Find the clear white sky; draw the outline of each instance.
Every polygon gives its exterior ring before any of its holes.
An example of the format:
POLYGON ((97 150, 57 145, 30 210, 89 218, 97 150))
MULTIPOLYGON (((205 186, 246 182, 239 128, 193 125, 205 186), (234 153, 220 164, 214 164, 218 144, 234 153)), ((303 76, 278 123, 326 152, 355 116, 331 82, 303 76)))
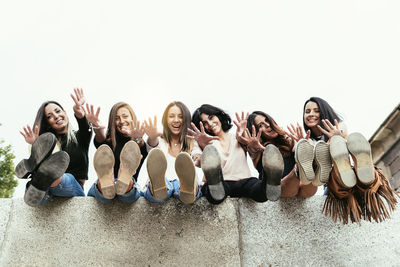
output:
MULTIPOLYGON (((192 111, 203 103, 209 103, 221 107, 232 115, 237 111, 261 110, 271 114, 282 127, 292 122, 301 122, 303 102, 311 96, 323 97, 344 117, 350 131, 361 131, 368 139, 400 101, 400 2, 383 0, 307 1, 290 0, 286 1, 187 1, 39 1, 17 0, 0 2, 0 84, 2 99, 0 107, 0 138, 12 145, 16 157, 15 163, 28 155, 27 146, 18 131, 26 124, 32 124, 39 106, 44 100, 58 100, 65 108, 73 120, 72 101, 69 95, 75 86, 83 88, 89 102, 102 107, 101 118, 106 123, 110 107, 119 100, 131 103, 140 120, 156 114, 160 117, 166 105, 173 100, 184 101, 192 111)), ((85 185, 86 192, 96 177, 91 163, 89 182, 85 185)), ((24 182, 19 184, 15 197, 23 196, 24 182)), ((91 144, 90 163, 95 149, 91 144)))

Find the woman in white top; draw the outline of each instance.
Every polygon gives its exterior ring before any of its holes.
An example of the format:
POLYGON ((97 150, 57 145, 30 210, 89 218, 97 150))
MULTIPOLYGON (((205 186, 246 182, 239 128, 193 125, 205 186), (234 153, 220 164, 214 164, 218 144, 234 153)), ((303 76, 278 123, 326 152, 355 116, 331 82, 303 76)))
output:
MULTIPOLYGON (((247 118, 243 113, 241 117, 236 113, 238 122, 234 121, 237 127, 236 135, 228 132, 232 125, 232 121, 229 115, 219 108, 208 104, 204 104, 193 113, 192 119, 194 131, 189 131, 198 143, 199 148, 192 152, 193 158, 202 153, 201 160, 201 166, 205 176, 206 182, 202 188, 203 196, 204 194, 210 203, 217 204, 221 203, 227 196, 234 197, 245 197, 250 198, 258 202, 267 202, 269 193, 275 200, 277 194, 275 185, 277 180, 279 184, 283 169, 283 159, 278 149, 273 145, 268 145, 264 151, 264 156, 272 160, 262 166, 268 174, 262 179, 252 177, 247 162, 247 156, 245 147, 238 142, 243 135, 246 128, 247 118)), ((280 196, 280 187, 278 193, 280 196)))
POLYGON ((152 202, 162 202, 173 196, 178 199, 187 204, 192 203, 202 195, 200 190, 202 174, 200 169, 195 167, 190 154, 194 146, 194 141, 187 137, 187 132, 190 125, 191 115, 189 110, 182 102, 174 101, 167 106, 162 117, 163 132, 158 139, 158 143, 155 148, 151 149, 143 165, 143 168, 138 177, 138 186, 143 192, 145 198, 152 202))

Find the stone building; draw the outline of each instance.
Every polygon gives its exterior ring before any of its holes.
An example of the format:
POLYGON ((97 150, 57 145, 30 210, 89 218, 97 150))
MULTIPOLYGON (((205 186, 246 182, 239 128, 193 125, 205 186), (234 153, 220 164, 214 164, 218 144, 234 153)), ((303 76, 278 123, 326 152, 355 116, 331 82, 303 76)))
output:
POLYGON ((389 178, 391 185, 396 189, 400 190, 400 103, 388 116, 372 136, 369 141, 371 145, 372 150, 372 154, 373 160, 375 165, 381 168, 387 178, 389 178))

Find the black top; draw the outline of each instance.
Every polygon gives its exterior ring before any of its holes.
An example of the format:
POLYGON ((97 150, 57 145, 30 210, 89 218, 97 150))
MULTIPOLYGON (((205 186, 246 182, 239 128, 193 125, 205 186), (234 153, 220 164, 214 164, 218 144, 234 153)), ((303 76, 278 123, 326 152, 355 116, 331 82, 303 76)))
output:
POLYGON ((78 131, 74 131, 77 141, 77 143, 71 142, 67 144, 67 134, 56 135, 61 144, 61 149, 69 154, 70 160, 66 173, 70 173, 77 179, 88 179, 88 153, 90 141, 92 134, 91 129, 86 118, 79 119, 75 117, 78 123, 79 129, 78 131))
MULTIPOLYGON (((123 135, 118 132, 116 132, 116 145, 115 150, 113 150, 111 140, 110 142, 105 141, 102 143, 97 142, 94 138, 94 144, 97 149, 100 145, 107 144, 113 151, 114 153, 115 162, 114 167, 114 176, 117 177, 119 171, 120 163, 120 155, 123 147, 127 142, 131 140, 131 138, 123 136, 123 135)), ((146 158, 148 154, 145 143, 140 149, 142 157, 141 161, 138 168, 136 172, 133 176, 135 180, 136 181, 140 171, 142 165, 145 158, 146 158)))
MULTIPOLYGON (((282 175, 282 179, 283 178, 289 174, 293 169, 295 165, 294 153, 292 153, 288 156, 287 157, 283 157, 284 165, 284 170, 282 175)), ((262 159, 261 157, 257 164, 256 168, 259 174, 259 179, 262 179, 263 168, 262 165, 262 159)))

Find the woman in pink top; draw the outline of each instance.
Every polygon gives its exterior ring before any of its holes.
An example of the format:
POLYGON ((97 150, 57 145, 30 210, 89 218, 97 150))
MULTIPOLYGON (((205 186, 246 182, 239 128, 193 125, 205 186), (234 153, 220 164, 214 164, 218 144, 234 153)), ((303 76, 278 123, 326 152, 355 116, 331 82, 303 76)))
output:
POLYGON ((195 131, 188 131, 197 142, 199 149, 192 151, 192 156, 195 160, 201 157, 201 166, 205 176, 206 182, 202 188, 202 192, 206 197, 210 203, 217 204, 221 203, 227 196, 234 197, 245 197, 250 198, 258 202, 264 202, 268 200, 276 200, 280 193, 280 187, 275 186, 276 180, 280 181, 283 170, 283 159, 278 149, 273 145, 267 146, 264 151, 264 156, 271 159, 263 166, 266 172, 265 178, 261 179, 251 176, 247 161, 247 156, 245 147, 238 142, 246 129, 247 117, 242 113, 241 117, 236 113, 237 121, 234 122, 237 128, 236 134, 231 134, 229 131, 232 126, 232 121, 229 115, 219 108, 208 104, 204 104, 193 113, 192 120, 192 126, 195 131))

